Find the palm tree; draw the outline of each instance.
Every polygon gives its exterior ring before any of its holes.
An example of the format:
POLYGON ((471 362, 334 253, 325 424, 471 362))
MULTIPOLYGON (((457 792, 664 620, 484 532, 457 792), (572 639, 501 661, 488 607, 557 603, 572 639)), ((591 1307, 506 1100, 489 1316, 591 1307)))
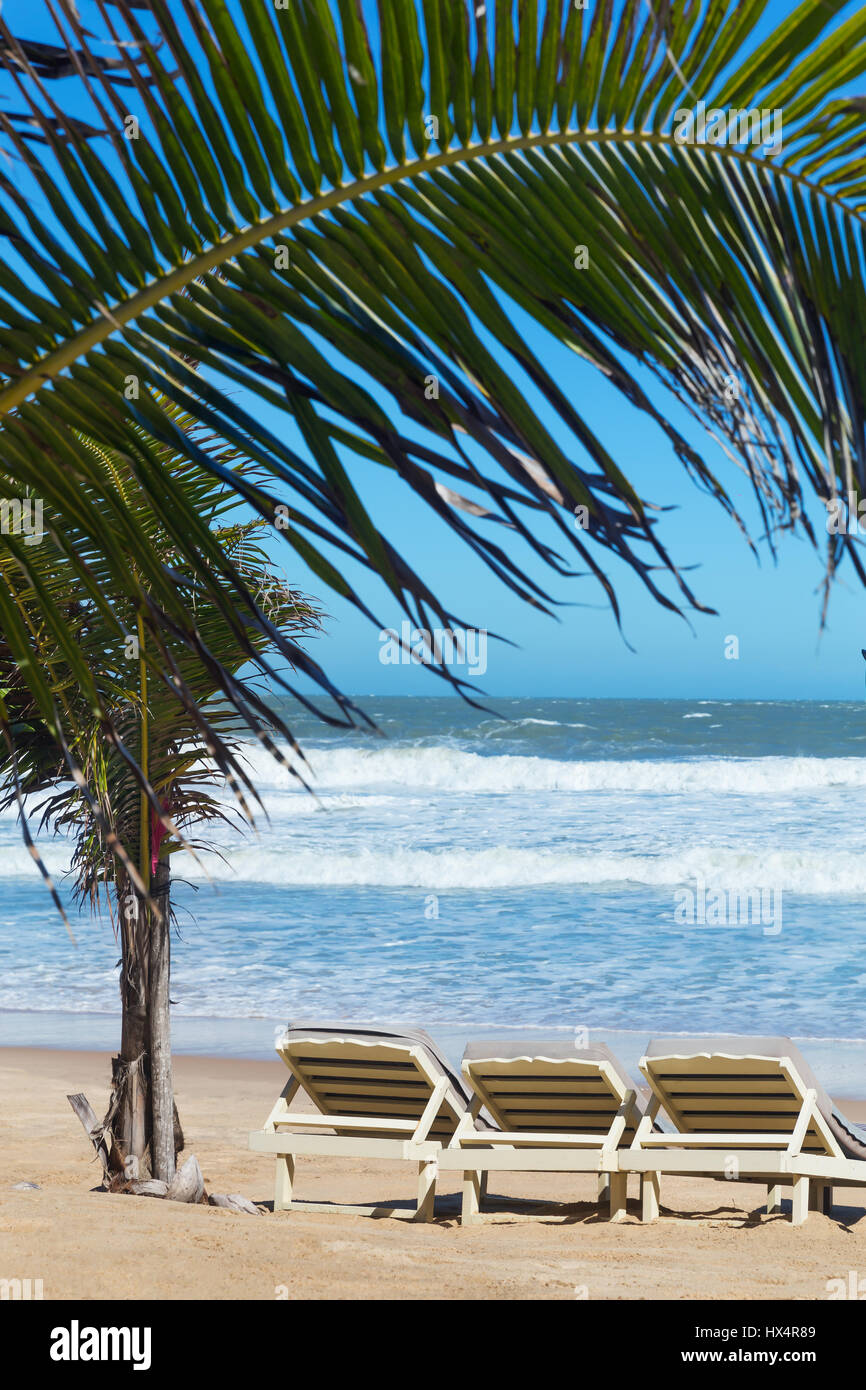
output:
MULTIPOLYGON (((121 1177, 172 1179, 181 1136, 173 1100, 169 1019, 171 856, 183 849, 194 853, 208 847, 206 830, 215 823, 239 821, 216 792, 220 774, 233 778, 239 744, 237 702, 260 703, 255 670, 248 669, 249 641, 241 641, 176 551, 173 538, 124 457, 105 450, 94 462, 120 494, 134 524, 146 534, 191 610, 210 670, 171 632, 161 631, 159 653, 148 653, 141 611, 119 599, 112 610, 121 627, 107 623, 102 609, 81 589, 69 560, 50 546, 33 546, 25 571, 8 551, 0 550, 0 574, 10 603, 29 634, 40 665, 68 727, 75 730, 70 752, 80 771, 76 781, 7 642, 0 638, 0 685, 12 722, 0 765, 0 786, 7 787, 1 806, 17 802, 23 810, 38 797, 40 826, 70 838, 75 897, 96 911, 106 904, 120 945, 121 1045, 113 1067, 113 1092, 102 1135, 112 1171, 121 1177), (97 716, 84 699, 69 652, 86 664, 106 716, 97 716), (235 704, 222 697, 215 669, 235 682, 235 704), (47 611, 63 618, 67 641, 61 646, 47 611), (149 806, 131 751, 158 801, 149 806)), ((160 447, 161 465, 198 509, 220 554, 232 561, 277 631, 297 637, 319 629, 317 610, 274 574, 271 559, 258 543, 264 522, 236 522, 225 514, 236 510, 235 492, 182 454, 160 447)), ((208 438, 178 411, 169 411, 191 444, 231 473, 249 471, 246 462, 208 438)), ((247 777, 237 788, 242 823, 255 824, 255 792, 247 777)), ((261 709, 261 736, 269 747, 276 722, 261 709)), ((260 630, 250 639, 260 658, 270 644, 260 630)), ((89 557, 94 579, 98 579, 98 557, 89 557)), ((0 493, 11 485, 0 475, 0 493)))
MULTIPOLYGON (((678 397, 750 477, 770 543, 780 529, 812 531, 806 502, 860 494, 866 474, 863 99, 848 93, 866 66, 866 12, 842 20, 843 0, 807 0, 758 38, 765 0, 599 0, 585 4, 530 0, 333 0, 50 0, 56 44, 19 40, 0 16, 0 57, 13 110, 0 107, 0 134, 13 161, 0 165, 6 255, 0 258, 0 456, 15 487, 44 499, 48 540, 109 625, 135 611, 156 679, 168 634, 256 733, 263 715, 239 695, 229 664, 214 663, 159 548, 97 464, 105 450, 122 458, 170 533, 179 569, 194 579, 242 645, 265 636, 333 698, 337 723, 356 717, 322 671, 275 626, 200 518, 196 496, 166 466, 162 448, 183 454, 177 409, 257 464, 258 475, 226 474, 217 457, 191 447, 188 457, 247 501, 326 587, 375 617, 346 574, 349 560, 377 577, 418 627, 468 626, 412 566, 409 548, 382 536, 358 489, 362 470, 388 469, 521 598, 543 613, 555 602, 519 559, 523 544, 559 578, 580 562, 619 611, 607 561, 617 555, 669 609, 703 607, 659 538, 656 516, 543 358, 553 342, 595 365, 630 403, 660 425, 682 465, 735 517, 729 489, 666 418, 665 403, 678 397), (659 383, 650 396, 638 378, 643 369, 659 383)), ((0 591, 0 624, 41 719, 73 774, 77 708, 116 733, 117 719, 85 662, 66 652, 82 703, 63 707, 8 594, 0 591)), ((846 552, 863 579, 855 538, 841 530, 828 538, 828 579, 846 552)), ((140 757, 123 743, 128 768, 158 811, 158 793, 140 757)), ((42 619, 62 647, 64 615, 45 593, 42 619)), ((20 535, 3 538, 22 574, 30 562, 20 535)), ((0 697, 0 725, 14 747, 14 714, 0 697)), ((437 673, 469 693, 444 663, 437 673)))

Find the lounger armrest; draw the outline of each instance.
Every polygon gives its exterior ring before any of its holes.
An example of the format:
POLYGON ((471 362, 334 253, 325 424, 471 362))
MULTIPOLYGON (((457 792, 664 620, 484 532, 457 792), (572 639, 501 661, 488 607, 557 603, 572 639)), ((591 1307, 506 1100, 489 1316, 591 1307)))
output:
POLYGON ((630 1088, 625 1094, 604 1140, 603 1148, 606 1153, 610 1153, 616 1151, 625 1128, 636 1102, 636 1092, 630 1088))
POLYGON ((787 1149, 790 1137, 788 1134, 721 1131, 689 1134, 679 1133, 653 1133, 642 1136, 640 1147, 661 1146, 678 1147, 682 1146, 703 1147, 726 1145, 729 1149, 753 1148, 772 1148, 787 1149))
POLYGON ((277 1125, 283 1125, 332 1129, 339 1131, 344 1129, 389 1130, 399 1130, 413 1135, 419 1125, 413 1120, 401 1120, 388 1117, 352 1117, 321 1114, 309 1115, 293 1113, 278 1118, 273 1122, 277 1125))
POLYGON ((268 1132, 274 1132, 277 1123, 282 1122, 289 1109, 291 1101, 300 1087, 298 1080, 292 1075, 284 1087, 279 1098, 273 1107, 264 1125, 264 1130, 268 1132))
POLYGON ((421 1142, 427 1139, 430 1130, 439 1112, 443 1100, 448 1089, 448 1077, 442 1076, 438 1081, 432 1091, 429 1099, 421 1116, 417 1122, 413 1136, 414 1142, 421 1142))
POLYGON ((601 1147, 607 1142, 608 1134, 577 1134, 559 1131, 551 1132, 505 1131, 474 1131, 454 1137, 460 1140, 449 1147, 464 1148, 474 1146, 503 1145, 507 1146, 524 1145, 550 1147, 562 1146, 567 1147, 601 1147))
MULTIPOLYGON (((632 1141, 631 1148, 640 1149, 643 1145, 653 1134, 655 1120, 661 1105, 660 1097, 653 1093, 650 1098, 646 1110, 637 1127, 632 1141)), ((641 1063, 641 1069, 644 1069, 644 1059, 641 1063)))
POLYGON ((802 1105, 795 1127, 786 1150, 788 1157, 795 1157, 799 1155, 801 1149, 813 1115, 817 1107, 817 1093, 815 1089, 810 1089, 805 1092, 802 1105))

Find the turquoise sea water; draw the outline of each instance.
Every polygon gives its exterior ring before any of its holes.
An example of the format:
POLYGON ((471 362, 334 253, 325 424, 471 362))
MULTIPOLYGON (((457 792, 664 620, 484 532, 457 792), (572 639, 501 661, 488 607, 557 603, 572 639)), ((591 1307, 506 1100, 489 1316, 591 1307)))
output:
MULTIPOLYGON (((291 719, 311 763, 318 803, 254 749, 249 755, 270 816, 257 837, 223 835, 222 852, 205 866, 174 860, 179 933, 172 948, 177 1046, 207 1051, 267 1054, 275 1027, 294 1015, 418 1022, 452 1041, 505 1028, 612 1031, 633 1038, 636 1055, 650 1034, 695 1031, 780 1032, 811 1040, 841 1076, 843 1050, 831 1040, 866 1038, 866 861, 863 854, 863 806, 866 793, 866 709, 860 704, 507 699, 496 702, 504 723, 450 699, 369 698, 363 702, 387 737, 330 732, 307 715, 291 719)), ((75 920, 77 944, 70 943, 31 865, 12 814, 0 820, 0 1041, 102 1047, 117 1015, 117 950, 108 921, 75 920)), ((48 840, 42 848, 51 869, 61 876, 69 856, 63 841, 48 840)))

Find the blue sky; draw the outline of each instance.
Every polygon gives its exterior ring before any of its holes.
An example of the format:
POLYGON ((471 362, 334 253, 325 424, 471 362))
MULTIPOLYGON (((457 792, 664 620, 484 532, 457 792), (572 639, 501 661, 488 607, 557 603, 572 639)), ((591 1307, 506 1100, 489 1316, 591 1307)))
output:
MULTIPOLYGON (((793 699, 860 699, 864 689, 864 663, 859 651, 866 643, 866 596, 852 571, 843 566, 832 593, 826 628, 819 629, 824 555, 799 537, 781 536, 775 564, 766 543, 759 544, 757 560, 736 527, 717 504, 689 480, 660 429, 627 404, 598 373, 563 350, 551 349, 551 357, 562 362, 562 383, 645 498, 677 508, 660 520, 660 536, 681 566, 697 566, 687 577, 698 600, 718 610, 718 616, 690 612, 688 621, 662 609, 623 565, 607 569, 616 579, 623 620, 622 634, 594 580, 561 580, 536 564, 531 571, 563 603, 586 606, 562 607, 558 621, 533 612, 506 591, 444 527, 390 479, 354 472, 364 497, 384 533, 406 548, 420 573, 436 578, 439 594, 473 625, 506 634, 519 648, 488 642, 488 670, 479 684, 491 694, 511 695, 793 699), (726 638, 738 637, 739 659, 725 659, 726 638)), ((445 694, 444 685, 422 667, 381 665, 379 632, 343 602, 331 597, 326 605, 331 616, 315 653, 345 690, 371 694, 445 694)), ((756 536, 760 526, 747 481, 673 399, 667 413, 719 473, 756 536)), ((400 615, 382 587, 358 581, 386 626, 399 623, 400 615)), ((314 582, 292 565, 291 578, 315 592, 314 582)), ((816 532, 823 536, 824 508, 811 508, 816 532)))
MULTIPOLYGON (((756 560, 733 521, 685 475, 661 430, 631 406, 595 370, 548 340, 543 360, 556 363, 557 378, 646 500, 678 508, 660 521, 660 536, 679 565, 699 567, 688 576, 698 600, 718 610, 718 617, 691 612, 687 621, 660 608, 627 568, 605 565, 616 581, 624 625, 621 633, 597 585, 589 579, 562 581, 526 556, 532 574, 563 604, 558 621, 534 612, 504 589, 470 553, 400 487, 368 470, 355 480, 385 535, 409 548, 409 557, 424 576, 435 578, 438 594, 473 625, 506 634, 518 647, 489 642, 487 674, 478 682, 493 695, 860 699, 865 685, 861 647, 866 645, 866 596, 852 571, 844 566, 835 586, 824 631, 820 623, 824 555, 799 537, 781 537, 777 563, 764 542, 756 560), (739 659, 725 659, 729 636, 738 637, 739 659)), ((328 636, 319 645, 330 674, 348 691, 380 694, 445 693, 444 684, 418 665, 382 666, 379 634, 346 603, 330 598, 328 636)), ((668 396, 667 415, 717 472, 756 537, 761 529, 749 484, 703 430, 668 396)), ((399 624, 400 615, 382 590, 359 579, 359 586, 388 626, 399 624)), ((756 44, 796 7, 787 0, 772 0, 753 36, 756 44)), ((648 375, 638 377, 657 405, 665 393, 648 375)), ((817 535, 824 536, 824 508, 811 508, 817 535)), ((316 587, 294 566, 291 579, 316 587)), ((533 349, 543 336, 529 327, 533 349)), ((839 16, 840 23, 856 6, 850 5, 839 16)))
MULTIPOLYGON (((516 551, 531 573, 562 604, 558 622, 530 610, 504 588, 401 483, 370 464, 354 463, 352 476, 382 532, 397 545, 449 606, 471 625, 507 634, 518 647, 490 642, 482 688, 491 695, 861 699, 864 688, 864 596, 853 572, 845 565, 833 591, 826 630, 820 631, 822 559, 802 538, 782 537, 777 565, 763 542, 758 563, 732 521, 688 479, 660 429, 632 407, 593 369, 527 325, 529 341, 646 500, 676 507, 659 522, 659 536, 681 566, 697 566, 688 576, 699 600, 718 609, 718 617, 692 612, 689 622, 658 607, 630 572, 600 557, 616 583, 625 629, 621 634, 598 586, 589 579, 564 581, 538 565, 522 547, 516 551), (731 636, 738 640, 739 659, 725 659, 731 636)), ((362 694, 445 694, 444 684, 419 666, 382 665, 379 629, 320 586, 289 551, 274 550, 290 582, 318 597, 329 615, 314 654, 345 691, 362 694)), ((641 384, 718 473, 755 534, 760 526, 748 483, 685 411, 646 375, 641 384)), ((357 573, 351 577, 385 626, 399 624, 402 616, 382 586, 357 573)), ((49 37, 44 14, 34 14, 26 0, 6 0, 5 17, 18 31, 35 38, 49 37)), ((755 42, 794 8, 783 0, 772 0, 755 35, 755 42)), ((294 445, 298 436, 276 416, 270 424, 294 445)), ((812 511, 817 532, 824 534, 823 510, 812 511)))

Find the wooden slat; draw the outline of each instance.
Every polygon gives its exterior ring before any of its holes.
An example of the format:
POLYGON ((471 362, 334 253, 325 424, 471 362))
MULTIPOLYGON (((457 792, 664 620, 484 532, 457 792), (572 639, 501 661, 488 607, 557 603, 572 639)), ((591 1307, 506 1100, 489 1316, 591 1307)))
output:
POLYGON ((730 1058, 718 1059, 718 1065, 704 1057, 661 1060, 651 1059, 649 1064, 654 1076, 668 1080, 688 1080, 698 1077, 737 1081, 747 1078, 763 1077, 769 1080, 776 1080, 782 1074, 780 1066, 774 1066, 773 1062, 766 1059, 749 1058, 737 1059, 734 1064, 730 1058))
POLYGON ((671 1104, 681 1113, 708 1111, 724 1112, 738 1110, 745 1112, 773 1114, 780 1115, 799 1114, 801 1103, 793 1096, 765 1099, 732 1095, 710 1096, 669 1097, 671 1104))
POLYGON ((524 1129, 570 1130, 576 1133, 591 1132, 598 1132, 600 1128, 598 1122, 590 1117, 580 1120, 571 1115, 563 1114, 552 1114, 544 1113, 542 1125, 538 1111, 529 1116, 511 1115, 505 1116, 508 1128, 517 1131, 524 1129))
POLYGON ((583 1080, 575 1080, 570 1085, 571 1077, 563 1076, 553 1080, 524 1081, 500 1080, 498 1076, 484 1084, 491 1095, 566 1095, 580 1099, 591 1099, 611 1105, 614 1099, 612 1091, 599 1090, 598 1086, 587 1086, 583 1080))
POLYGON ((402 1077, 411 1077, 418 1072, 413 1063, 395 1062, 390 1064, 380 1061, 368 1061, 349 1059, 341 1061, 321 1061, 317 1059, 307 1059, 293 1058, 295 1065, 306 1074, 327 1077, 346 1077, 363 1075, 374 1078, 395 1079, 402 1077))
POLYGON ((378 1066, 368 1068, 352 1068, 344 1067, 320 1068, 297 1068, 313 1082, 343 1081, 360 1084, 374 1084, 380 1082, 386 1085, 406 1084, 429 1084, 416 1069, 388 1069, 378 1066))
POLYGON ((593 1109, 606 1108, 618 1109, 620 1102, 619 1098, 609 1092, 593 1092, 564 1090, 560 1088, 553 1090, 541 1090, 523 1085, 519 1090, 501 1090, 496 1087, 487 1087, 487 1094, 500 1098, 505 1103, 514 1100, 519 1101, 524 1098, 544 1101, 560 1099, 568 1104, 583 1105, 593 1109))
POLYGON ((533 1116, 542 1117, 546 1120, 555 1115, 560 1115, 577 1119, 585 1119, 593 1123, 597 1126, 602 1125, 607 1128, 612 1120, 614 1112, 606 1112, 590 1111, 561 1106, 551 1107, 524 1106, 498 1107, 502 1114, 510 1117, 533 1116))
POLYGON ((398 1099, 402 1098, 416 1100, 423 1106, 430 1097, 430 1088, 419 1084, 397 1083, 383 1087, 374 1083, 354 1084, 337 1080, 317 1086, 317 1093, 325 1097, 340 1099, 355 1097, 376 1097, 384 1099, 398 1099))
POLYGON ((728 1106, 724 1109, 708 1107, 684 1108, 678 1111, 685 1127, 690 1128, 705 1121, 725 1127, 730 1120, 742 1121, 742 1127, 749 1128, 756 1124, 772 1130, 779 1129, 793 1130, 799 1116, 799 1111, 791 1109, 783 1111, 754 1109, 745 1107, 728 1106))
POLYGON ((323 1109, 323 1113, 338 1115, 342 1114, 353 1115, 371 1115, 378 1114, 410 1117, 421 1115, 425 1105, 420 1102, 415 1103, 398 1100, 387 1101, 364 1097, 365 1098, 352 1097, 349 1102, 345 1103, 336 1100, 328 1101, 327 1110, 323 1109))
POLYGON ((415 1070, 414 1060, 401 1048, 401 1056, 380 1045, 361 1048, 356 1044, 347 1043, 335 1045, 328 1050, 324 1049, 311 1051, 295 1052, 291 1047, 287 1050, 298 1066, 328 1066, 332 1065, 347 1066, 356 1065, 366 1067, 372 1065, 383 1065, 390 1069, 399 1068, 415 1070))
POLYGON ((732 1080, 728 1079, 695 1077, 673 1081, 666 1078, 655 1078, 658 1085, 663 1087, 667 1093, 673 1096, 693 1094, 704 1094, 779 1095, 792 1096, 794 1093, 790 1084, 783 1075, 773 1078, 755 1077, 732 1080))
POLYGON ((563 1064, 562 1070, 550 1068, 537 1072, 518 1072, 503 1063, 499 1069, 480 1071, 473 1066, 472 1072, 484 1085, 500 1080, 518 1083, 527 1083, 535 1085, 545 1081, 557 1083, 568 1081, 580 1082, 604 1090, 609 1090, 605 1079, 598 1071, 588 1072, 569 1069, 569 1064, 563 1064))

